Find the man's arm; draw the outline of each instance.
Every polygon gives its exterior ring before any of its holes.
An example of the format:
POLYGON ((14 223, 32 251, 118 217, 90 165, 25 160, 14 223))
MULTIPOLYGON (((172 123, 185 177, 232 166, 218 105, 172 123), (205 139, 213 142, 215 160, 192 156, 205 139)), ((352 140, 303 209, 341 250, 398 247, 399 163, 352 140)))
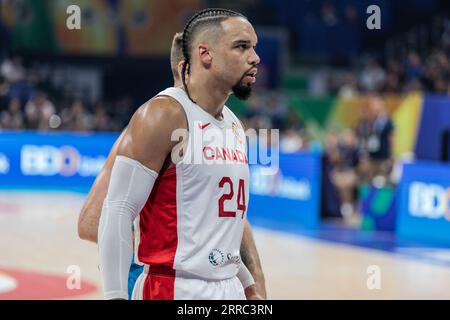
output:
MULTIPOLYGON (((265 284, 265 280, 256 246, 251 229, 250 224, 246 218, 244 222, 244 227, 243 238, 241 244, 240 250, 241 258, 243 263, 247 268, 251 274, 255 282, 255 284, 243 289, 248 300, 259 299, 267 299, 265 284)), ((239 120, 244 131, 245 131, 245 126, 241 120, 239 120)), ((246 145, 248 142, 246 139, 246 145)))
POLYGON ((107 192, 100 216, 98 235, 100 266, 105 299, 128 299, 128 275, 133 252, 132 235, 132 223, 139 214, 148 199, 166 157, 171 151, 176 142, 171 140, 172 132, 177 129, 186 127, 184 112, 179 105, 172 98, 164 97, 158 97, 153 99, 139 109, 132 118, 125 134, 118 147, 116 159, 113 166, 107 192))
POLYGON ((247 220, 245 220, 243 237, 240 249, 241 257, 243 262, 247 267, 255 280, 255 284, 246 288, 245 292, 247 299, 267 299, 264 274, 262 269, 260 260, 255 243, 251 229, 250 225, 247 220))
POLYGON ((114 144, 100 172, 96 178, 92 186, 80 213, 78 223, 78 234, 81 239, 97 243, 98 239, 98 228, 102 207, 110 180, 111 172, 117 153, 119 145, 123 138, 126 132, 126 128, 118 138, 114 144))

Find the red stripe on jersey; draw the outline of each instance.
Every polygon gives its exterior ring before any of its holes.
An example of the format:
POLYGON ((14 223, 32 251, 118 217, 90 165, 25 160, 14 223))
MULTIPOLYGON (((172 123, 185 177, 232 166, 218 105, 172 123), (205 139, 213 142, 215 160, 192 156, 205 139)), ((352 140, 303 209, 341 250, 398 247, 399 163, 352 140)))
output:
POLYGON ((138 255, 139 261, 150 266, 155 265, 164 265, 172 268, 178 243, 177 232, 177 217, 176 194, 176 167, 174 166, 160 173, 154 185, 151 193, 143 209, 140 214, 140 239, 138 251, 138 255))
POLYGON ((143 293, 143 300, 174 300, 174 294, 175 272, 173 269, 167 268, 167 271, 162 268, 158 266, 150 267, 149 273, 146 277, 144 284, 143 293))

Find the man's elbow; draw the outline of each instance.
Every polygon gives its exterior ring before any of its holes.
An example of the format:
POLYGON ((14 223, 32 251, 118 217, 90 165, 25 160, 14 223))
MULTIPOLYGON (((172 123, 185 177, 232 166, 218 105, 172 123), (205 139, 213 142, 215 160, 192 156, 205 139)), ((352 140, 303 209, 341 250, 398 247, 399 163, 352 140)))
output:
POLYGON ((78 224, 78 237, 83 240, 88 240, 89 236, 89 235, 86 231, 82 221, 79 221, 78 224))
POLYGON ((96 232, 92 232, 91 228, 87 225, 85 221, 80 219, 78 222, 78 236, 80 239, 89 241, 97 243, 97 234, 96 232))

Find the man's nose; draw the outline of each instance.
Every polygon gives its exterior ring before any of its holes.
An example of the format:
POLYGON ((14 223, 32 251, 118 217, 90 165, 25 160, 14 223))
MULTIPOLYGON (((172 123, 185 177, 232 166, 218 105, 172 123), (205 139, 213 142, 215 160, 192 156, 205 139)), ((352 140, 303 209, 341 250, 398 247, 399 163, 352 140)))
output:
POLYGON ((249 64, 254 65, 258 65, 260 62, 260 58, 254 49, 253 48, 253 53, 250 58, 249 60, 249 64))

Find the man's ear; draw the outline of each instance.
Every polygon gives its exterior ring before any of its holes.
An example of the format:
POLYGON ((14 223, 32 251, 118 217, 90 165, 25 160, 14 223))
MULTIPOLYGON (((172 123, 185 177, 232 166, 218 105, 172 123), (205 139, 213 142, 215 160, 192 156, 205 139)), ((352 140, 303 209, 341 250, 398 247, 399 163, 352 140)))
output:
POLYGON ((208 45, 204 44, 199 44, 198 48, 198 52, 200 60, 202 64, 203 65, 208 68, 211 65, 212 61, 212 56, 208 45))
MULTIPOLYGON (((182 70, 184 62, 184 60, 180 60, 182 61, 178 62, 177 68, 179 79, 182 79, 182 70)), ((186 71, 185 77, 186 81, 188 79, 188 75, 186 71)))

